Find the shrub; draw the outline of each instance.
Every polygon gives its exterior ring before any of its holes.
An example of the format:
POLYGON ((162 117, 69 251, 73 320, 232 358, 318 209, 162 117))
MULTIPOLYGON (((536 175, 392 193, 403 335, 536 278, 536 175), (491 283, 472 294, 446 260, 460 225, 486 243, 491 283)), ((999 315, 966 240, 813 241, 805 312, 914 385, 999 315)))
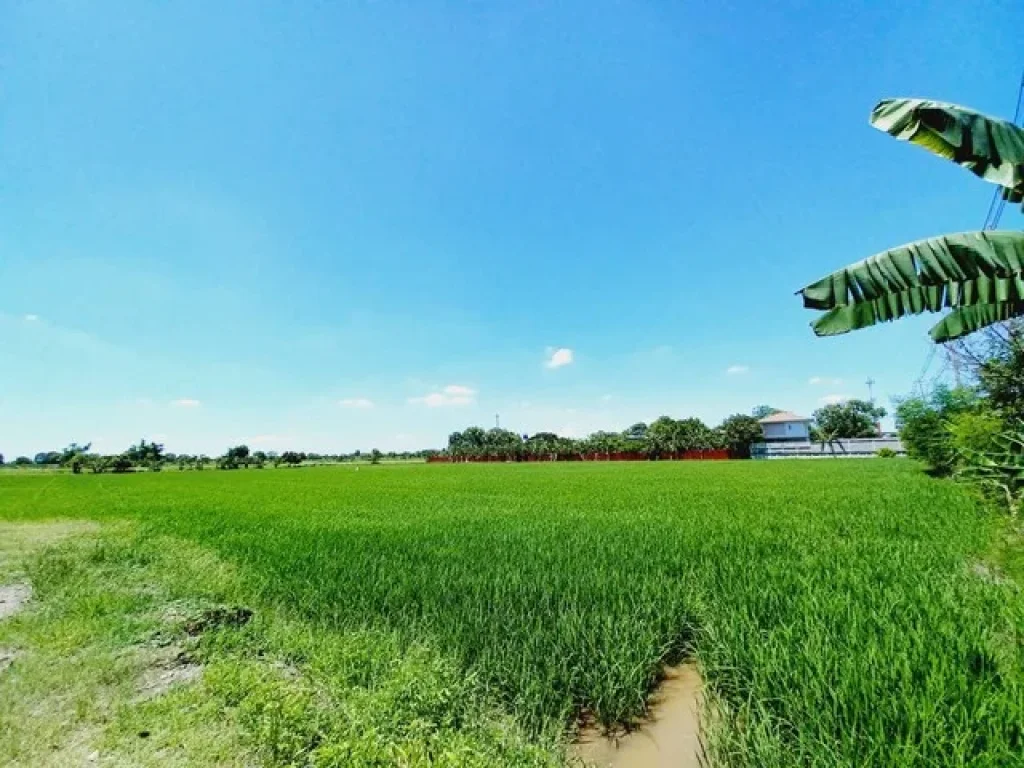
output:
POLYGON ((943 475, 951 474, 957 466, 957 450, 948 427, 951 419, 960 414, 978 410, 980 401, 976 392, 968 388, 937 387, 930 395, 905 399, 897 403, 896 420, 901 439, 909 456, 925 462, 933 473, 943 475))
POLYGON ((1014 427, 1001 430, 985 442, 982 448, 967 447, 964 451, 964 464, 958 472, 959 477, 974 483, 987 495, 1006 506, 1012 516, 1017 516, 1024 500, 1024 422, 1018 422, 1014 427))
POLYGON ((884 447, 876 451, 876 457, 886 459, 896 458, 897 456, 896 451, 888 447, 884 447))

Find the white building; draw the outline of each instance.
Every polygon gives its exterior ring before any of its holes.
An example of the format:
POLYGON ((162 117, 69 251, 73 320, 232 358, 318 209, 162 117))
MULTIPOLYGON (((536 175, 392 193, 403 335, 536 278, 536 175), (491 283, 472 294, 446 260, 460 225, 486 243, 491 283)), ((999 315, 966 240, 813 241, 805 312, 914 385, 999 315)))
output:
POLYGON ((760 420, 766 442, 793 441, 809 442, 811 419, 800 416, 791 412, 783 411, 766 417, 760 420))

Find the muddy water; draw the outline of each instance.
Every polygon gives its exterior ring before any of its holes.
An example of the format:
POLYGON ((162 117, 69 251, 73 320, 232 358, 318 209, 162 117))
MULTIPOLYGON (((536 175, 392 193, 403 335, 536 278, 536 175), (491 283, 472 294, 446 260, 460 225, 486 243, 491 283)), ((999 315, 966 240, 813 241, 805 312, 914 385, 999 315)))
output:
POLYGON ((701 680, 694 664, 685 664, 664 670, 667 676, 652 698, 651 717, 637 729, 627 734, 605 735, 595 726, 585 727, 573 749, 573 755, 586 764, 604 768, 699 768, 703 766, 700 733, 701 680))

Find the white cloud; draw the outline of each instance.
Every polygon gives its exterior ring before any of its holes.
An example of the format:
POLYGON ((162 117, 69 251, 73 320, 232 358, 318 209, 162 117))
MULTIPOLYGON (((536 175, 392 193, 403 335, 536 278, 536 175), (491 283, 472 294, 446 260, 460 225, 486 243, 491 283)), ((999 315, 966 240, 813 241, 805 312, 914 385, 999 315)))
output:
POLYGON ((838 404, 846 401, 850 399, 850 396, 845 394, 830 394, 824 396, 819 399, 819 403, 826 405, 838 404))
POLYGON ((745 365, 736 364, 729 366, 726 370, 727 375, 740 375, 748 373, 750 369, 745 365))
POLYGON ((170 405, 182 408, 198 408, 201 404, 200 400, 189 398, 182 398, 171 401, 170 405))
POLYGON ((600 398, 602 402, 609 402, 613 400, 613 395, 609 394, 605 394, 600 398))
POLYGON ((27 322, 35 322, 39 320, 39 316, 35 314, 25 314, 22 318, 27 322))
POLYGON ((551 369, 556 369, 573 363, 574 359, 574 353, 572 349, 566 348, 548 348, 548 358, 545 363, 545 367, 551 369))
POLYGON ((432 392, 423 396, 409 398, 408 403, 413 404, 421 404, 431 408, 468 405, 474 402, 476 394, 476 390, 466 386, 453 384, 445 386, 441 391, 432 392))
POLYGON ((835 378, 818 376, 814 376, 809 379, 808 383, 813 386, 822 385, 838 386, 842 384, 843 380, 840 378, 835 378))
POLYGON ((369 409, 374 408, 374 402, 366 398, 359 397, 357 398, 345 398, 338 401, 338 404, 342 407, 352 409, 369 409))

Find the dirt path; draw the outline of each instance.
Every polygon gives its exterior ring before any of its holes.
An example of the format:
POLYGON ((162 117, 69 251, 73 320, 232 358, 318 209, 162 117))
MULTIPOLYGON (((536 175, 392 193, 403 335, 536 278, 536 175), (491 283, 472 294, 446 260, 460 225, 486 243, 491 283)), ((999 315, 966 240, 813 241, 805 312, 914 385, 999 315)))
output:
POLYGON ((615 736, 603 735, 596 726, 584 729, 572 753, 587 764, 605 768, 699 768, 705 765, 700 740, 700 717, 702 682, 694 664, 684 664, 666 670, 666 678, 656 693, 652 703, 652 717, 635 731, 615 736))

